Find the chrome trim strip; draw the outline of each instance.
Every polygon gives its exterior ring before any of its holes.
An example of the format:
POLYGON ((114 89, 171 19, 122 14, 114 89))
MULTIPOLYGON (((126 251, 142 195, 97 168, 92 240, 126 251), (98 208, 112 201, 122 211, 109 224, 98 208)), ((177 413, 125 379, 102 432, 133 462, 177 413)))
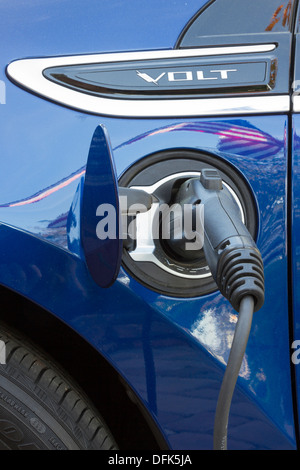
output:
POLYGON ((7 74, 15 82, 28 90, 60 104, 81 111, 101 115, 124 117, 182 117, 222 115, 286 112, 290 109, 289 95, 236 97, 232 98, 203 98, 134 100, 109 98, 90 95, 73 90, 50 81, 44 77, 43 72, 46 68, 61 66, 144 60, 186 57, 203 57, 207 56, 267 52, 274 50, 277 46, 271 43, 265 45, 218 47, 211 47, 207 48, 113 53, 59 57, 16 60, 8 65, 7 74))
POLYGON ((293 105, 293 112, 297 113, 300 112, 300 96, 298 94, 294 94, 296 95, 293 95, 292 99, 293 105))

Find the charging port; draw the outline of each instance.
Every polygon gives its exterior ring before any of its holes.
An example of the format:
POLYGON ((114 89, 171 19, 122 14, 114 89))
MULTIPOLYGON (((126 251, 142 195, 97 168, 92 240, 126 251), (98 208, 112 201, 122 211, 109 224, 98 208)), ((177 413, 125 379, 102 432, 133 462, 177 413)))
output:
MULTIPOLYGON (((149 211, 138 214, 135 219, 135 243, 130 245, 131 249, 124 248, 123 259, 123 266, 132 276, 148 287, 156 291, 170 296, 183 297, 192 297, 206 294, 215 291, 217 287, 207 264, 203 249, 201 248, 195 252, 186 251, 182 254, 180 249, 161 236, 162 225, 161 221, 164 216, 163 207, 172 207, 178 191, 185 181, 201 177, 202 169, 213 174, 216 169, 221 177, 222 183, 234 198, 240 211, 240 217, 254 239, 256 235, 257 223, 256 209, 250 189, 242 176, 233 169, 230 165, 214 156, 201 153, 196 151, 181 149, 151 155, 136 163, 133 167, 129 168, 119 181, 119 185, 136 189, 142 190, 154 197, 155 201, 149 211)), ((196 200, 191 202, 196 206, 202 202, 196 200)), ((214 182, 209 178, 210 184, 214 182)))

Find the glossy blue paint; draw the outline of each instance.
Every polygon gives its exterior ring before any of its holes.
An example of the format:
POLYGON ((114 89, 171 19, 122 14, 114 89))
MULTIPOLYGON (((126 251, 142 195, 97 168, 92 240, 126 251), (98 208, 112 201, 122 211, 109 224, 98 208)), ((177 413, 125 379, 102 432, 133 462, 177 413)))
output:
POLYGON ((192 16, 205 4, 207 0, 190 0, 186 1, 176 0, 133 0, 126 2, 119 0, 91 0, 87 3, 80 0, 46 0, 41 3, 37 0, 30 0, 26 3, 22 0, 15 0, 11 3, 1 2, 0 9, 1 26, 0 36, 1 44, 5 44, 5 49, 0 52, 8 56, 9 61, 23 57, 32 57, 117 51, 140 50, 167 48, 173 48, 180 33, 192 16))
MULTIPOLYGON (((1 172, 0 179, 0 242, 0 283, 32 300, 54 314, 79 333, 116 368, 136 393, 173 449, 212 449, 213 420, 217 398, 237 318, 237 314, 218 292, 200 298, 180 299, 162 296, 144 287, 122 270, 116 283, 108 289, 101 289, 91 278, 85 262, 80 235, 81 207, 84 179, 92 136, 100 124, 105 125, 110 137, 118 176, 136 161, 152 153, 173 148, 197 149, 225 160, 235 167, 252 187, 259 214, 257 242, 265 261, 266 297, 264 308, 255 314, 252 330, 232 406, 228 442, 229 449, 296 449, 291 382, 286 240, 287 116, 244 117, 232 119, 187 119, 127 120, 91 116, 61 107, 30 94, 10 83, 3 74, 6 64, 15 59, 25 57, 173 47, 182 28, 204 1, 165 1, 101 2, 91 1, 83 12, 78 1, 46 2, 14 0, 0 5, 1 36, 1 78, 6 84, 6 105, 0 105, 1 172)), ((298 199, 295 197, 294 254, 297 260, 298 199)), ((295 179, 298 171, 298 146, 294 145, 295 179)), ((299 319, 295 316, 295 337, 300 339, 299 319)), ((108 163, 99 158, 99 172, 108 163)), ((299 272, 295 263, 294 274, 297 286, 299 272)), ((295 293, 295 307, 300 302, 295 293)), ((299 117, 294 120, 299 130, 299 117)))
MULTIPOLYGON (((79 232, 75 229, 69 230, 66 217, 64 242, 58 237, 63 227, 53 228, 52 244, 45 243, 47 236, 35 229, 36 213, 44 215, 42 219, 56 221, 60 214, 60 206, 55 204, 56 198, 64 199, 66 207, 77 207, 82 184, 81 170, 87 162, 90 140, 100 120, 94 116, 84 116, 82 134, 77 136, 78 114, 56 106, 52 118, 67 121, 70 132, 56 136, 54 146, 71 147, 67 153, 53 152, 51 163, 56 171, 60 165, 76 179, 68 185, 68 179, 55 181, 53 174, 43 168, 44 159, 33 167, 46 188, 59 188, 48 194, 39 186, 39 194, 46 194, 40 201, 32 202, 32 187, 24 180, 22 188, 15 186, 11 201, 17 201, 21 188, 25 194, 23 210, 28 210, 26 223, 18 217, 19 208, 8 204, 0 209, 0 220, 21 229, 15 236, 28 240, 17 243, 27 254, 24 259, 20 255, 23 273, 27 264, 37 266, 40 274, 47 270, 48 274, 28 284, 28 276, 17 275, 15 271, 16 259, 6 259, 3 252, 2 264, 10 266, 1 282, 29 297, 57 315, 74 328, 104 354, 126 379, 145 403, 167 436, 172 448, 189 447, 193 441, 193 448, 210 448, 212 444, 212 424, 218 389, 228 354, 237 314, 217 292, 206 297, 186 300, 161 296, 147 289, 122 271, 116 284, 108 290, 98 289, 89 276, 81 258, 79 232), (87 150, 79 155, 76 146, 81 138, 87 150), (65 263, 65 267, 58 278, 55 267, 65 263), (50 284, 57 295, 51 299, 47 293, 50 284), (149 383, 153 361, 156 369, 153 382, 149 383), (35 249, 41 251, 30 264, 28 256, 33 257, 35 249), (35 237, 24 235, 24 230, 31 232, 35 237), (136 346, 137 333, 139 341, 139 351, 136 346), (67 254, 75 245, 74 254, 67 254), (193 351, 192 360, 186 351, 193 351), (188 383, 186 367, 190 368, 188 383), (181 340, 177 348, 177 338, 179 334, 181 340), (147 362, 144 357, 145 351, 149 357, 147 362), (48 288, 44 283, 48 277, 48 288)), ((266 277, 266 302, 264 308, 255 315, 252 333, 239 382, 239 390, 233 404, 229 447, 244 448, 295 447, 292 400, 290 387, 287 284, 281 273, 287 273, 284 230, 286 203, 285 192, 286 170, 286 148, 285 137, 287 117, 279 116, 271 118, 177 120, 126 120, 100 119, 109 132, 118 174, 122 174, 133 162, 153 152, 171 148, 193 148, 215 154, 237 167, 252 187, 257 200, 260 216, 259 230, 257 243, 264 257, 266 277), (259 434, 267 426, 270 431, 259 434), (241 423, 249 430, 243 431, 241 423), (280 298, 276 294, 280 290, 280 298)), ((54 105, 48 102, 30 100, 31 108, 43 109, 48 117, 54 105)), ((44 124, 34 119, 25 125, 43 129, 44 124)), ((18 159, 18 165, 24 168, 29 164, 27 160, 18 159)), ((10 244, 14 244, 13 237, 9 234, 10 244)), ((7 137, 2 134, 0 139, 5 142, 7 137)), ((1 200, 6 195, 1 190, 1 200)))
MULTIPOLYGON (((1 246, 10 244, 15 248, 11 251, 9 262, 4 251, 0 251, 0 283, 12 286, 23 294, 24 290, 41 305, 45 305, 86 338, 100 351, 126 379, 146 406, 163 432, 172 449, 210 449, 212 445, 212 432, 215 407, 223 371, 216 357, 208 351, 185 328, 180 328, 157 309, 157 305, 149 305, 147 301, 139 296, 128 283, 126 274, 121 275, 118 282, 109 289, 101 289, 92 281, 83 262, 73 255, 22 232, 2 225, 0 231, 1 246)), ((279 448, 293 449, 293 442, 288 435, 272 422, 248 393, 240 386, 237 390, 233 405, 229 444, 231 448, 279 448)), ((222 330, 222 342, 225 349, 228 338, 228 312, 227 310, 226 328, 222 330)), ((245 380, 252 364, 246 361, 245 380)), ((186 308, 194 308, 186 302, 186 308)), ((94 380, 102 380, 96 375, 94 380)), ((169 306, 177 302, 173 300, 169 306)))

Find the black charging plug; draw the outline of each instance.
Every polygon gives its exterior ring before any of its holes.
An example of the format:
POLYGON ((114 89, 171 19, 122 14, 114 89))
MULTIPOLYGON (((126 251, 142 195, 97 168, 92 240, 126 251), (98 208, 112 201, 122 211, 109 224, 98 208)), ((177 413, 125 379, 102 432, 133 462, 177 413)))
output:
MULTIPOLYGON (((213 169, 203 169, 200 178, 192 178, 183 182, 178 191, 173 202, 182 206, 189 204, 193 211, 200 202, 204 207, 204 241, 203 248, 205 256, 213 277, 220 291, 229 301, 238 312, 242 297, 250 295, 254 298, 254 311, 260 309, 264 302, 264 274, 262 257, 251 235, 242 220, 241 212, 235 200, 229 190, 223 185, 222 180, 217 170, 213 169)), ((170 229, 170 238, 167 243, 174 254, 190 260, 199 256, 199 252, 186 249, 186 239, 183 232, 180 238, 174 236, 173 231, 170 229)), ((174 215, 170 211, 170 220, 171 226, 175 224, 174 215)), ((184 209, 180 212, 184 215, 184 209)))

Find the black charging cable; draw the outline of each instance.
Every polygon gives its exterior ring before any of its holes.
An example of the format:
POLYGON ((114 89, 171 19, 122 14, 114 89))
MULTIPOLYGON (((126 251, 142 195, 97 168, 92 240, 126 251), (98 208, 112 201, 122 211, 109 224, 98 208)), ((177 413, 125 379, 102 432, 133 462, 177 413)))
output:
POLYGON ((254 298, 251 296, 245 296, 241 301, 237 323, 231 348, 218 399, 215 416, 214 429, 214 450, 227 450, 227 434, 230 409, 233 395, 246 348, 251 328, 254 309, 254 298))
MULTIPOLYGON (((252 322, 253 313, 261 308, 264 302, 264 271, 262 257, 251 235, 242 220, 240 210, 235 200, 229 190, 223 186, 221 177, 216 169, 203 169, 200 178, 192 178, 183 182, 177 191, 174 202, 182 206, 187 204, 195 210, 194 218, 195 220, 197 207, 200 203, 204 205, 204 241, 203 248, 205 256, 213 277, 220 291, 238 313, 238 320, 230 353, 217 404, 214 428, 214 450, 227 450, 227 433, 229 413, 233 394, 246 348, 252 322)), ((187 253, 185 232, 181 237, 170 237, 168 245, 175 255, 188 259, 199 256, 199 252, 193 251, 187 253)), ((178 226, 176 218, 171 212, 170 222, 171 234, 173 233, 172 227, 178 226)), ((184 213, 184 209, 178 213, 184 213)))

